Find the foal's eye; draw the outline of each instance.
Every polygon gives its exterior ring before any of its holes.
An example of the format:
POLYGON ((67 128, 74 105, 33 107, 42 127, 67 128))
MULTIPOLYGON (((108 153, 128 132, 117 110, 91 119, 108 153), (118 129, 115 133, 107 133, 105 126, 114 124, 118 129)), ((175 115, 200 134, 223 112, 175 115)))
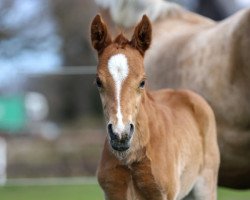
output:
POLYGON ((99 77, 97 77, 95 81, 95 83, 98 88, 102 88, 103 86, 101 81, 99 77))
POLYGON ((145 85, 145 80, 142 80, 140 83, 139 88, 143 89, 145 85))

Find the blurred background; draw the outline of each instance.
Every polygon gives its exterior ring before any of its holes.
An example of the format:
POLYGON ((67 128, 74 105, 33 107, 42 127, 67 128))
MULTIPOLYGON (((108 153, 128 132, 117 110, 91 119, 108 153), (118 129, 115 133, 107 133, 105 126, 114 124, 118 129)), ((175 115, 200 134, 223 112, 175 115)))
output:
MULTIPOLYGON (((102 110, 97 91, 93 84, 95 73, 96 58, 89 41, 89 27, 91 20, 98 10, 94 0, 0 0, 0 183, 5 184, 7 179, 14 182, 22 178, 69 177, 94 177, 105 135, 105 131, 102 116, 102 110)), ((176 2, 191 10, 216 20, 221 20, 242 8, 250 5, 249 0, 176 0, 176 2)))

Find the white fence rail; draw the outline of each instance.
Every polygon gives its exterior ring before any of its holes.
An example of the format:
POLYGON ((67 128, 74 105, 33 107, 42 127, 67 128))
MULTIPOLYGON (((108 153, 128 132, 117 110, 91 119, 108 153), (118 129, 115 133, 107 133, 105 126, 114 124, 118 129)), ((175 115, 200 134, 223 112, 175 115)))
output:
POLYGON ((39 72, 33 71, 18 71, 19 74, 29 76, 36 76, 53 75, 92 75, 96 73, 96 66, 68 66, 66 67, 62 67, 54 70, 48 71, 37 71, 39 72))

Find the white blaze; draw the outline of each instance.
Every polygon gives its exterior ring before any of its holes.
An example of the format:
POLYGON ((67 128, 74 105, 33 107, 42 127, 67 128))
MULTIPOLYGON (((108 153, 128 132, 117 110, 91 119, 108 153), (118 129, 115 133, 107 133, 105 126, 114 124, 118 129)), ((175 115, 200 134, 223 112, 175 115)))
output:
POLYGON ((109 59, 108 64, 108 69, 110 73, 111 74, 115 84, 116 93, 117 107, 117 115, 116 113, 117 119, 117 125, 118 126, 114 127, 119 134, 125 127, 122 120, 123 118, 121 111, 120 99, 120 95, 122 86, 122 82, 125 80, 128 75, 129 71, 128 62, 126 56, 123 54, 116 54, 109 59))

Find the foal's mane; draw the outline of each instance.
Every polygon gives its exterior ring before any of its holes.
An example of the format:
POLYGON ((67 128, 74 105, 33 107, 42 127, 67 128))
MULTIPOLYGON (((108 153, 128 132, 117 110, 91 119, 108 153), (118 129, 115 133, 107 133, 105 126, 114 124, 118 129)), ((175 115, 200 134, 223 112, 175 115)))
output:
POLYGON ((121 49, 126 48, 124 47, 130 43, 130 41, 122 34, 124 33, 121 33, 115 38, 114 43, 117 44, 118 48, 123 48, 121 49))

